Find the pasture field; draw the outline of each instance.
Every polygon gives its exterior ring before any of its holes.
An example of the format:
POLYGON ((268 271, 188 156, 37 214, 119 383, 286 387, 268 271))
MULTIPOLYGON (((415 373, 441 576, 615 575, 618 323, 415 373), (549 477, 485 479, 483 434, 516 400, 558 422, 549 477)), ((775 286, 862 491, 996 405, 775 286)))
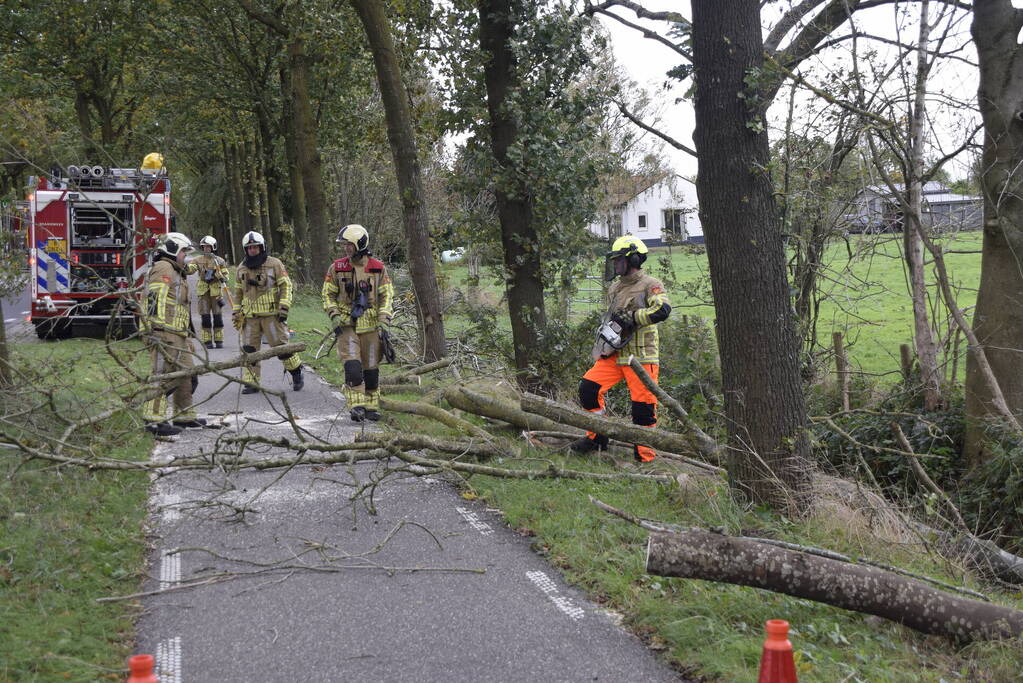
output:
MULTIPOLYGON (((832 332, 841 331, 845 337, 848 355, 854 371, 868 375, 897 378, 900 370, 899 345, 912 342, 912 308, 902 256, 901 235, 849 235, 848 240, 834 243, 827 248, 821 286, 817 338, 823 346, 830 346, 832 332)), ((707 258, 703 246, 653 248, 645 266, 647 271, 665 281, 673 306, 673 315, 699 316, 712 321, 714 315, 707 258)), ((973 307, 980 278, 981 232, 952 234, 939 240, 947 252, 945 259, 960 305, 969 313, 973 307)), ((932 263, 928 258, 927 265, 931 312, 937 312, 938 338, 948 341, 947 364, 951 364, 952 340, 948 339, 949 317, 940 298, 932 263)), ((467 269, 463 263, 442 265, 443 280, 449 293, 466 291, 467 269)), ((581 291, 575 295, 571 310, 571 320, 579 320, 585 313, 601 307, 598 292, 581 291)), ((493 275, 482 278, 481 287, 490 302, 506 310, 501 286, 493 275)), ((576 282, 580 290, 598 289, 602 263, 595 263, 588 278, 576 282)), ((464 328, 466 322, 458 316, 448 314, 445 328, 450 335, 464 328)), ((498 316, 498 323, 510 329, 506 316, 498 316)), ((961 356, 957 374, 962 378, 963 364, 961 356)), ((553 299, 549 303, 549 316, 555 303, 553 299)), ((965 344, 960 344, 960 354, 965 353, 965 344)))

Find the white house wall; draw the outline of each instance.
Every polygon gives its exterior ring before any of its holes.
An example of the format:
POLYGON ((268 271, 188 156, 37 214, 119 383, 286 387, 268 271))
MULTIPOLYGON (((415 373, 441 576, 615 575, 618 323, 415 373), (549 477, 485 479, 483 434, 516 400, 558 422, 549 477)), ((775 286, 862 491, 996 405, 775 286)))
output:
MULTIPOLYGON (((703 232, 697 210, 698 205, 695 186, 692 182, 676 176, 673 188, 668 181, 655 184, 626 203, 622 213, 622 232, 633 234, 648 243, 660 244, 663 239, 664 223, 664 210, 673 209, 688 210, 683 219, 688 241, 703 241, 703 232), (644 213, 647 219, 645 228, 639 227, 640 217, 644 213)), ((595 236, 606 238, 609 233, 605 221, 589 224, 588 228, 595 236)))

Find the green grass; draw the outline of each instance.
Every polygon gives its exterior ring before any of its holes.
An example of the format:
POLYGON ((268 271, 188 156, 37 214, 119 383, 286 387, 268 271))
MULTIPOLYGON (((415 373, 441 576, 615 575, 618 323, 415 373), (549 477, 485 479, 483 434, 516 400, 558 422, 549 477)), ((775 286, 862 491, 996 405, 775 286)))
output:
MULTIPOLYGON (((912 306, 908 293, 901 254, 901 235, 859 236, 853 235, 848 243, 831 244, 824 259, 827 267, 823 284, 817 335, 821 345, 830 346, 832 331, 844 333, 850 362, 855 370, 870 375, 890 375, 894 382, 900 369, 899 346, 912 340, 912 306)), ((676 247, 669 252, 667 248, 653 248, 644 269, 667 282, 674 315, 694 315, 713 319, 707 255, 676 247)), ((952 281, 959 294, 959 306, 969 309, 973 306, 980 277, 980 253, 954 253, 945 256, 952 281)), ((943 238, 942 242, 955 251, 979 251, 982 237, 977 231, 943 238)), ((466 268, 460 264, 445 264, 440 270, 449 288, 466 290, 466 268)), ((581 294, 571 312, 580 314, 599 308, 600 304, 581 300, 592 295, 581 294)), ((501 287, 485 277, 482 286, 494 301, 501 301, 501 287)), ((449 334, 464 328, 465 322, 457 316, 448 316, 445 321, 449 334)), ((948 328, 947 315, 939 302, 939 330, 944 336, 948 328)), ((938 294, 931 265, 927 268, 932 304, 938 294)), ((602 264, 595 264, 591 275, 602 273, 602 264)), ((594 281, 580 281, 582 287, 596 287, 594 281)), ((499 325, 508 325, 506 315, 498 318, 499 325)), ((965 343, 959 351, 965 353, 965 343)))
MULTIPOLYGON (((90 472, 74 467, 58 468, 40 461, 23 464, 13 457, 0 457, 0 681, 74 681, 123 680, 124 663, 134 644, 133 620, 139 607, 131 602, 95 603, 96 598, 138 592, 145 569, 144 521, 147 510, 149 478, 139 473, 90 472)), ((97 412, 114 401, 109 388, 121 383, 121 375, 103 350, 101 341, 83 339, 43 344, 13 345, 16 366, 37 370, 39 381, 63 381, 66 386, 58 401, 63 414, 78 416, 97 412)), ((152 442, 132 416, 121 415, 86 433, 100 455, 131 459, 147 459, 152 442)), ((137 344, 127 344, 130 362, 146 364, 137 344)))

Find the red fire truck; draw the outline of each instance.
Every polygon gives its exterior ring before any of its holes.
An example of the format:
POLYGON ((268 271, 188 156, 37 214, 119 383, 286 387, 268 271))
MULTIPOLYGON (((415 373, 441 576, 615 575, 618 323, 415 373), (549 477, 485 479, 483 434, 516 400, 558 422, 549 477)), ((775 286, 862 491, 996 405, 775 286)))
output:
POLYGON ((171 230, 170 181, 164 169, 139 169, 109 168, 96 165, 55 168, 48 175, 30 179, 28 240, 31 281, 31 320, 40 338, 65 338, 74 335, 77 328, 102 326, 118 334, 135 328, 133 297, 128 293, 142 283, 158 235, 171 230))

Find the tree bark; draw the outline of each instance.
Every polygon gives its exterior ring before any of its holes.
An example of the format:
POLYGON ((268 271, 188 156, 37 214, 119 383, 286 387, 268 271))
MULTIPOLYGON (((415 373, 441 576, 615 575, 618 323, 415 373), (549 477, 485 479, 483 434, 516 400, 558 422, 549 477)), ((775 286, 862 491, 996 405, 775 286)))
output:
POLYGON ((257 129, 257 133, 253 138, 253 149, 252 162, 256 179, 255 191, 258 198, 258 215, 260 228, 272 250, 278 253, 283 252, 284 246, 279 239, 275 239, 271 229, 268 207, 268 198, 266 172, 264 161, 264 155, 259 134, 257 129))
POLYGON ((251 139, 247 137, 239 145, 240 155, 242 159, 242 174, 244 206, 246 226, 246 231, 262 231, 259 222, 258 183, 257 163, 251 139))
POLYGON ((323 275, 332 259, 332 240, 328 240, 325 207, 325 195, 322 179, 322 163, 318 148, 318 126, 312 111, 309 89, 309 62, 303 37, 295 31, 291 37, 288 47, 288 51, 292 101, 292 120, 294 127, 297 162, 301 171, 306 204, 307 233, 309 277, 314 281, 323 275))
POLYGON ((517 118, 509 101, 519 84, 513 45, 516 19, 523 11, 521 0, 477 0, 480 25, 480 44, 486 58, 484 69, 489 117, 490 143, 497 168, 494 192, 501 233, 506 288, 513 339, 515 364, 519 383, 524 390, 535 391, 544 389, 537 373, 537 353, 546 324, 539 238, 533 220, 533 208, 529 188, 517 173, 509 152, 517 141, 519 134, 517 118))
MULTIPOLYGON (((285 98, 282 104, 285 136, 285 153, 292 200, 290 219, 294 234, 296 255, 298 262, 298 277, 305 282, 313 282, 308 255, 308 229, 306 211, 305 193, 297 149, 298 144, 296 127, 292 124, 294 116, 290 98, 285 98)), ((290 71, 283 66, 280 71, 282 92, 292 92, 290 71)))
POLYGON ((701 579, 759 588, 886 618, 921 632, 968 640, 1011 638, 1023 634, 1023 611, 948 594, 921 582, 870 566, 855 565, 744 539, 719 535, 699 530, 691 530, 681 533, 653 532, 649 537, 646 571, 654 575, 701 579))
POLYGON ((11 385, 12 375, 12 370, 10 364, 10 355, 6 335, 6 326, 4 322, 3 301, 0 297, 0 387, 7 387, 11 385))
POLYGON ((1023 410, 1023 366, 1019 350, 1023 336, 1023 274, 1020 257, 1023 252, 1023 130, 1020 95, 1023 90, 1023 47, 1017 43, 1017 36, 1023 24, 1023 11, 1013 8, 1008 0, 975 0, 972 33, 977 50, 980 74, 978 100, 985 131, 981 185, 984 201, 984 227, 980 282, 972 328, 981 347, 971 348, 967 358, 966 397, 967 426, 965 448, 966 457, 974 466, 989 457, 984 445, 984 428, 989 418, 1001 417, 1005 410, 1018 416, 1023 410), (985 373, 985 363, 980 354, 984 355, 994 380, 985 373))
POLYGON ((387 134, 394 161, 401 201, 408 259, 422 337, 422 347, 425 359, 431 361, 447 356, 439 288, 436 276, 429 226, 428 209, 423 189, 421 170, 409 95, 405 86, 392 37, 391 26, 380 0, 350 0, 359 16, 372 51, 387 124, 387 134))
POLYGON ((728 468, 732 488, 752 501, 789 511, 802 509, 809 482, 809 449, 805 429, 806 415, 799 370, 798 347, 785 269, 785 254, 769 169, 770 157, 762 89, 771 84, 745 81, 765 66, 757 0, 722 3, 711 0, 692 1, 696 128, 694 137, 700 161, 697 185, 701 221, 705 230, 713 294, 730 449, 728 468))
POLYGON ((271 124, 265 105, 261 104, 257 107, 258 139, 261 153, 265 190, 265 201, 269 223, 269 231, 273 238, 274 243, 283 251, 286 247, 281 231, 283 221, 280 198, 280 173, 275 160, 274 147, 274 136, 271 130, 271 124))
POLYGON ((241 162, 237 144, 232 142, 225 146, 225 162, 229 179, 232 201, 233 238, 231 246, 231 253, 235 254, 234 263, 241 261, 239 257, 240 241, 247 229, 246 224, 244 202, 242 191, 241 170, 240 166, 241 162))
POLYGON ((914 88, 914 102, 909 121, 910 158, 908 166, 907 195, 908 210, 904 212, 903 233, 905 257, 909 274, 909 282, 914 318, 914 342, 921 373, 925 410, 932 411, 942 406, 941 379, 938 360, 938 345, 930 323, 927 302, 927 290, 924 266, 924 249, 921 234, 925 227, 922 223, 922 181, 920 176, 924 167, 924 126, 926 122, 926 100, 929 69, 928 54, 930 28, 928 12, 929 0, 922 0, 920 4, 919 33, 917 47, 917 64, 914 88))

